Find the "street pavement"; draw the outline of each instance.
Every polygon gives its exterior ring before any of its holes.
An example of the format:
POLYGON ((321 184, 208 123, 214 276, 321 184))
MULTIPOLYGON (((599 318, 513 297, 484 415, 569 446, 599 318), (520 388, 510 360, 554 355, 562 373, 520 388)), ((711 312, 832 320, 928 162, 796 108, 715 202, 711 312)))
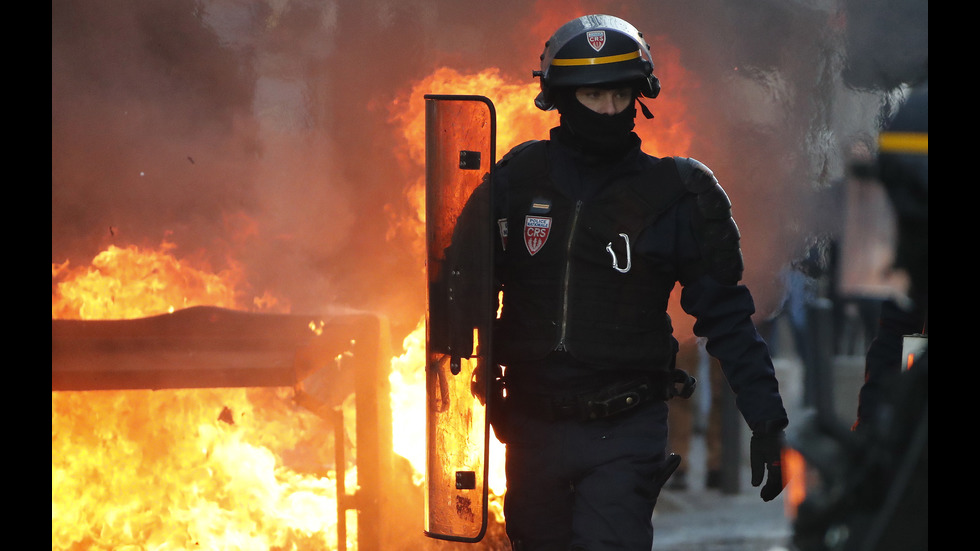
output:
POLYGON ((654 515, 654 540, 653 551, 791 551, 792 522, 786 516, 783 494, 770 502, 763 502, 759 495, 759 488, 753 488, 747 480, 742 483, 738 493, 726 494, 716 489, 664 490, 661 494, 654 515))
MULTIPOLYGON (((693 435, 687 457, 683 459, 688 471, 687 478, 688 488, 684 490, 671 489, 670 484, 662 491, 654 513, 654 551, 792 551, 792 522, 786 511, 785 492, 769 503, 763 502, 759 494, 760 489, 751 485, 747 453, 750 433, 743 427, 738 489, 736 493, 724 493, 719 490, 705 487, 706 449, 703 435, 693 435)), ((856 399, 863 375, 863 357, 840 357, 835 359, 835 406, 841 418, 846 419, 856 411, 856 399)), ((799 359, 781 357, 774 360, 778 379, 791 424, 801 416, 803 371, 799 359)))

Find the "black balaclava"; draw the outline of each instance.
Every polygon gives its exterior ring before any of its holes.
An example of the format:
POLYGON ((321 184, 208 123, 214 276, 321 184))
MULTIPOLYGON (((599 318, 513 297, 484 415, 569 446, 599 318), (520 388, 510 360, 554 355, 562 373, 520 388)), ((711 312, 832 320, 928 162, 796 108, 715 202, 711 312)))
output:
POLYGON ((563 88, 555 91, 555 104, 560 114, 561 138, 568 144, 587 153, 605 157, 620 154, 633 147, 636 142, 635 136, 632 132, 635 125, 636 107, 635 103, 636 91, 634 91, 634 101, 625 109, 619 113, 612 115, 598 113, 582 104, 575 96, 575 88, 563 88))

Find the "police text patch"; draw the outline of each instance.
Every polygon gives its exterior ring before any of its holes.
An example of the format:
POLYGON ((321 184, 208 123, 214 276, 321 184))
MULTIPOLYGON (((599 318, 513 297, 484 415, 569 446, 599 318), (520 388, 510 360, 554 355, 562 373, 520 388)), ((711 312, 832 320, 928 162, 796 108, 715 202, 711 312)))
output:
POLYGON ((549 235, 553 218, 527 215, 525 219, 524 232, 524 242, 529 253, 533 256, 545 245, 549 235))

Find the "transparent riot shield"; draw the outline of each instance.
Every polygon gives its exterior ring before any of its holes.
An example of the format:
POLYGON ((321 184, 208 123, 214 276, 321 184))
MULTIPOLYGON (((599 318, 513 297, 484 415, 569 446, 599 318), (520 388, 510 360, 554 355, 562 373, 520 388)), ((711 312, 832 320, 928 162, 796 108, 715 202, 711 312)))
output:
POLYGON ((490 99, 480 96, 426 95, 426 182, 427 296, 426 329, 427 408, 427 462, 425 508, 425 533, 432 538, 469 542, 482 540, 487 528, 489 419, 487 407, 490 385, 490 335, 496 311, 496 296, 492 283, 493 227, 489 182, 495 154, 495 109, 490 99))

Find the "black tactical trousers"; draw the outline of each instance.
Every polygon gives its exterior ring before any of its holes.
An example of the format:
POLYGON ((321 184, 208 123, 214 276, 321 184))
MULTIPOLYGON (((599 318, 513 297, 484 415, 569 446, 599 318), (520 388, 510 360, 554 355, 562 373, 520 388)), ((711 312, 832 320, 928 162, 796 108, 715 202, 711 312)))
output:
POLYGON ((621 550, 650 551, 653 539, 652 513, 661 488, 657 480, 664 463, 667 438, 667 404, 661 401, 653 401, 611 418, 589 421, 571 419, 552 421, 536 416, 512 412, 506 456, 507 491, 505 499, 506 529, 516 551, 602 551, 621 550))

